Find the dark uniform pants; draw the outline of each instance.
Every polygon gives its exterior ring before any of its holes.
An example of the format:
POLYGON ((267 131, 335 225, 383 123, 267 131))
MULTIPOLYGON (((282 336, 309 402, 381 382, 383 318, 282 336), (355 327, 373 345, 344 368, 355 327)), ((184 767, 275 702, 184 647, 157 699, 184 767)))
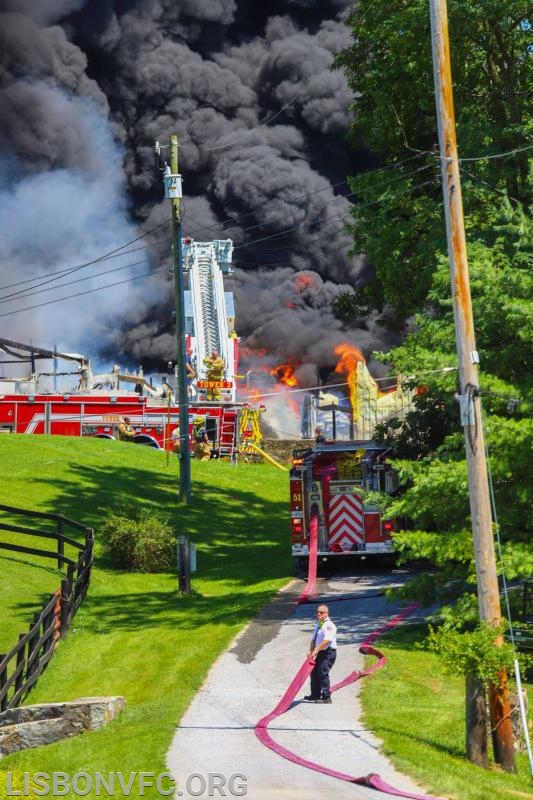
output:
POLYGON ((337 653, 336 649, 329 648, 318 653, 313 670, 310 677, 311 683, 311 695, 316 698, 320 697, 327 698, 330 696, 330 682, 329 673, 335 662, 337 653))

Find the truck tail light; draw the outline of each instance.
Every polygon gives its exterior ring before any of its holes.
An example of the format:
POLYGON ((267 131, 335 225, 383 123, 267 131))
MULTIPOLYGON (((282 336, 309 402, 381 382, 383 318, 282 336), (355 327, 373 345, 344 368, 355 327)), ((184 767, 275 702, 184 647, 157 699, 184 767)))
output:
POLYGON ((297 535, 301 535, 303 531, 303 520, 300 518, 293 518, 292 521, 292 530, 293 534, 297 535))
POLYGON ((382 528, 384 533, 391 533, 393 530, 393 522, 389 520, 382 522, 382 528))

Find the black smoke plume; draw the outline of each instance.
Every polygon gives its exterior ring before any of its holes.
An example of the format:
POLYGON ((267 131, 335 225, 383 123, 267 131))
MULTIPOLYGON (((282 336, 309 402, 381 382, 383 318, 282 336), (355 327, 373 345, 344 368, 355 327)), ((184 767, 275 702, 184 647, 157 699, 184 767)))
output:
POLYGON ((351 241, 346 229, 350 211, 346 176, 365 167, 364 154, 351 152, 347 142, 352 96, 341 71, 331 70, 332 57, 351 40, 345 17, 352 0, 102 0, 0 0, 0 209, 3 229, 0 266, 0 335, 70 351, 78 349, 93 357, 142 363, 145 369, 162 370, 175 353, 172 319, 173 293, 169 271, 169 203, 163 199, 161 174, 154 158, 154 144, 177 132, 180 144, 180 170, 184 177, 184 232, 196 239, 233 238, 235 273, 228 283, 236 298, 237 329, 248 354, 261 352, 269 363, 290 362, 303 385, 316 385, 319 375, 336 364, 333 348, 342 341, 353 343, 366 355, 388 345, 373 318, 349 326, 335 317, 331 305, 337 295, 365 282, 369 269, 363 256, 349 256, 351 241), (125 251, 111 252, 130 241, 125 251))

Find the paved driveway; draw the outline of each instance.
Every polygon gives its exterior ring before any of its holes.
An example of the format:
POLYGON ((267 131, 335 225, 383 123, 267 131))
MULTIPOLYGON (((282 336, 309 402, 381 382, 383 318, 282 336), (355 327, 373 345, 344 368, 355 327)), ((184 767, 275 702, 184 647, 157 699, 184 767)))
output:
MULTIPOLYGON (((248 800, 323 800, 330 797, 340 800, 381 800, 392 796, 321 774, 288 761, 260 743, 254 733, 255 723, 275 707, 304 660, 313 627, 316 604, 296 606, 295 600, 304 585, 300 582, 294 582, 236 638, 231 647, 217 660, 177 729, 167 760, 169 769, 177 780, 179 797, 193 798, 245 796, 248 800), (224 776, 225 784, 214 776, 214 772, 224 776)), ((396 772, 379 750, 379 741, 360 725, 359 681, 335 692, 331 706, 298 702, 269 726, 270 733, 279 744, 308 759, 355 776, 377 773, 388 783, 407 792, 423 793, 411 779, 396 772)), ((339 628, 338 658, 331 674, 333 684, 364 665, 358 650, 361 641, 395 615, 398 609, 385 602, 382 591, 393 580, 402 580, 401 573, 375 572, 357 578, 338 575, 318 584, 321 600, 345 599, 330 603, 330 613, 339 628)), ((307 684, 297 699, 308 693, 307 684)))

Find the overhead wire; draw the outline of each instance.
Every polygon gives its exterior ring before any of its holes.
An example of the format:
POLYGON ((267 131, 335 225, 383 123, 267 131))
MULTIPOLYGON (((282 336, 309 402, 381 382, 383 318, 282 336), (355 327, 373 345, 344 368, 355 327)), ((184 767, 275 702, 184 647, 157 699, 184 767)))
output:
MULTIPOLYGON (((50 305, 90 294, 107 289, 133 282, 146 277, 145 275, 140 275, 116 282, 93 288, 82 292, 51 300, 20 309, 14 310, 0 314, 0 318, 11 316, 16 314, 50 305)), ((151 273, 152 275, 158 272, 162 271, 167 268, 163 266, 156 269, 151 273)))
MULTIPOLYGON (((383 186, 387 186, 400 180, 406 179, 411 177, 435 166, 430 163, 409 172, 379 183, 365 187, 365 191, 382 188, 383 186)), ((293 203, 299 200, 305 199, 307 197, 313 197, 323 191, 331 190, 331 186, 328 186, 312 192, 308 192, 291 199, 293 203)), ((229 220, 230 223, 234 223, 256 213, 257 210, 265 208, 262 203, 257 209, 229 220)), ((345 194, 340 194, 334 195, 334 199, 339 198, 349 199, 360 193, 357 191, 353 191, 345 194)), ((264 222, 243 228, 243 233, 264 226, 264 222)), ((287 200, 280 200, 269 203, 269 207, 283 204, 287 204, 287 200)), ((346 180, 333 185, 335 187, 344 184, 348 184, 346 180)), ((218 226, 214 225, 207 228, 207 230, 218 226)), ((362 175, 374 174, 366 172, 362 175)), ((378 169, 377 172, 383 169, 378 169)))
MULTIPOLYGON (((35 284, 30 287, 32 290, 56 281, 65 276, 93 265, 109 258, 118 257, 143 248, 136 248, 131 251, 125 251, 126 248, 168 224, 170 219, 160 224, 118 247, 93 259, 78 265, 53 273, 44 273, 48 278, 44 281, 35 284)), ((360 174, 365 175, 377 173, 392 169, 396 169, 408 162, 430 155, 439 159, 443 158, 428 151, 423 151, 403 160, 387 164, 360 174)), ((486 159, 502 158, 532 149, 533 145, 526 146, 501 153, 486 154, 477 156, 459 158, 459 162, 474 161, 480 161, 486 159)), ((430 163, 416 170, 370 187, 365 187, 365 191, 380 188, 393 182, 407 178, 432 166, 430 163)), ((199 230, 209 230, 227 222, 235 223, 256 213, 256 209, 234 218, 228 218, 219 223, 209 226, 200 226, 199 230)), ((240 245, 236 249, 253 245, 271 238, 281 237, 292 230, 297 230, 297 225, 293 227, 267 237, 240 245)), ((347 184, 347 179, 334 184, 324 187, 313 192, 305 193, 295 199, 300 199, 347 184)), ((33 282, 37 279, 34 277, 0 287, 0 291, 33 282)), ((266 121, 265 125, 269 123, 297 99, 299 95, 296 95, 273 117, 266 121)), ((0 301, 4 301, 18 295, 24 295, 26 290, 22 290, 0 297, 0 301)), ((243 229, 243 233, 261 227, 262 223, 243 229)), ((350 192, 344 195, 335 195, 340 197, 351 198, 358 192, 350 192)), ((328 221, 326 224, 344 220, 348 215, 328 221)), ((470 173, 466 173, 473 179, 483 183, 483 181, 470 173)), ((363 208, 376 202, 383 202, 378 200, 358 206, 363 208)), ((144 247, 151 248, 162 242, 153 242, 144 247)), ((421 188, 432 182, 426 182, 413 188, 421 188)), ((316 224, 319 220, 306 224, 306 226, 316 224)), ((484 184, 495 192, 499 191, 486 184, 484 184)), ((281 200, 272 202, 276 204, 286 202, 281 200)))
MULTIPOLYGON (((122 266, 111 269, 101 273, 93 274, 64 283, 58 284, 44 288, 29 291, 16 298, 16 300, 20 300, 35 296, 36 295, 58 290, 58 289, 77 284, 83 282, 92 280, 96 278, 108 275, 112 273, 120 271, 141 265, 146 267, 146 261, 142 260, 137 262, 132 262, 122 266)), ((0 298, 0 305, 9 302, 13 302, 13 298, 8 298, 4 299, 0 298)))
MULTIPOLYGON (((463 157, 459 158, 459 163, 463 162, 474 161, 479 161, 489 159, 495 159, 502 158, 529 150, 533 149, 533 144, 531 144, 520 148, 516 148, 507 152, 468 157, 463 157)), ((438 158, 444 158, 446 157, 440 156, 438 158)))
MULTIPOLYGON (((75 272, 97 263, 117 253, 130 245, 139 241, 167 224, 171 220, 168 220, 160 224, 140 235, 134 239, 96 258, 83 263, 67 270, 63 271, 61 277, 75 272)), ((39 288, 39 286, 45 285, 58 279, 57 275, 53 274, 49 279, 37 284, 31 288, 39 288)), ((0 299, 7 299, 11 297, 15 297, 20 292, 15 292, 10 295, 6 295, 0 299)))
MULTIPOLYGON (((300 92, 290 100, 275 114, 269 119, 250 129, 245 128, 241 129, 240 133, 251 133, 261 128, 266 127, 297 100, 302 94, 302 92, 300 92)), ((234 139, 233 141, 211 147, 204 147, 202 151, 211 152, 233 146, 237 142, 234 139)), ((185 146, 181 138, 178 142, 178 148, 183 149, 188 143, 197 144, 192 140, 185 139, 185 146)))
MULTIPOLYGON (((2 297, 0 295, 0 304, 9 301, 25 299, 45 291, 49 291, 69 285, 73 285, 95 277, 100 277, 106 273, 99 273, 97 276, 91 275, 78 280, 58 285, 51 286, 47 289, 40 289, 39 287, 47 285, 53 281, 45 281, 33 285, 16 293, 2 297)), ((267 240, 276 239, 282 239, 291 235, 295 231, 315 225, 319 223, 321 226, 330 225, 348 218, 352 214, 350 212, 339 217, 335 217, 330 220, 323 222, 317 219, 311 221, 307 223, 302 223, 258 240, 254 240, 244 245, 239 245, 236 249, 246 246, 250 246, 267 240)), ((79 294, 71 295, 44 303, 12 311, 6 314, 0 314, 0 317, 7 316, 65 300, 74 298, 78 296, 83 296, 87 292, 80 292, 79 294)), ((54 274, 54 280, 57 280, 75 272, 79 268, 72 268, 54 274)), ((434 182, 432 181, 427 181, 412 187, 395 196, 397 197, 434 182)), ((307 241, 312 242, 317 241, 332 234, 328 232, 322 234, 309 236, 307 241)), ((119 283, 107 284, 101 287, 95 287, 91 292, 123 284, 129 282, 126 280, 119 283)), ((115 269, 106 272, 113 272, 137 265, 144 262, 132 262, 115 269)), ((383 202, 381 198, 362 205, 361 208, 383 202)), ((267 252, 271 252, 277 250, 286 250, 286 246, 279 248, 267 248, 267 252)), ((105 259, 104 257, 95 260, 90 264, 97 263, 105 259)), ((133 276, 131 280, 138 280, 140 276, 133 276)), ((144 277, 146 277, 160 270, 155 270, 144 277)), ((116 257, 116 255, 108 255, 106 258, 116 257)), ((416 174, 417 170, 409 174, 416 174)), ((133 251, 126 251, 123 255, 133 251)))
MULTIPOLYGON (((97 259, 96 264, 106 260, 110 260, 116 258, 121 258, 125 256, 163 244, 168 244, 168 239, 163 240, 156 240, 156 241, 146 245, 119 253, 97 259)), ((0 287, 0 290, 6 289, 25 284, 30 283, 37 279, 39 275, 0 287)), ((66 269, 55 271, 53 275, 58 279, 65 276, 71 272, 72 268, 64 268, 66 269)), ((42 276, 51 274, 52 273, 47 272, 42 274, 42 276)), ((0 301, 5 300, 0 296, 0 301)), ((28 287, 31 289, 34 287, 28 287)))
MULTIPOLYGON (((347 381, 338 383, 302 388, 296 388, 288 386, 281 390, 270 392, 261 392, 255 389, 247 396, 247 400, 254 397, 265 397, 279 395, 293 394, 305 392, 312 392, 321 391, 326 392, 331 389, 340 388, 353 385, 353 381, 347 381)), ((450 366, 432 370, 427 370, 411 374, 408 376, 402 376, 401 384, 402 383, 432 374, 449 373, 447 372, 457 371, 458 367, 454 366, 450 366)), ((378 383, 396 380, 396 387, 398 384, 397 376, 384 376, 380 378, 372 378, 373 382, 378 383)), ((394 392, 394 387, 389 390, 394 392)))
MULTIPOLYGON (((49 277, 49 280, 30 287, 32 289, 59 279, 73 272, 78 271, 94 264, 111 258, 115 258, 144 249, 149 249, 163 243, 165 240, 157 240, 141 247, 130 250, 124 249, 144 238, 172 221, 169 219, 142 234, 133 240, 122 245, 89 261, 51 273, 49 272, 42 273, 42 277, 49 277)), ((256 213, 258 207, 234 218, 228 218, 211 226, 204 226, 193 219, 199 226, 198 230, 210 230, 228 222, 236 223, 256 213)), ((401 161, 382 166, 363 174, 377 173, 390 169, 396 169, 404 164, 430 153, 422 152, 401 161)), ((347 185, 348 181, 343 180, 315 191, 304 193, 296 197, 293 201, 301 200, 342 185, 347 185)), ((39 279, 38 275, 24 280, 0 286, 0 291, 31 283, 39 279)), ((0 296, 0 301, 6 300, 19 294, 24 294, 25 289, 10 295, 0 296)), ((244 228, 242 232, 246 232, 261 227, 262 223, 244 228)), ((346 194, 340 194, 334 196, 349 198, 354 196, 357 192, 350 192, 346 194)), ((283 200, 272 201, 271 206, 278 205, 287 202, 283 200)), ((421 170, 415 170, 398 178, 409 177, 421 170)), ((388 182, 377 184, 374 188, 379 188, 388 182)), ((432 165, 426 165, 422 170, 432 165)))
MULTIPOLYGON (((238 245, 233 249, 237 250, 257 244, 268 240, 283 238, 287 235, 301 229, 317 224, 320 220, 316 219, 306 223, 301 223, 273 234, 238 245)), ((394 196, 397 198, 410 193, 428 185, 433 184, 434 180, 429 180, 415 186, 412 186, 394 196)), ((371 206, 380 204, 384 202, 383 197, 357 206, 355 210, 360 210, 371 206)), ((336 217, 321 224, 327 225, 344 220, 353 215, 351 210, 340 217, 336 217)), ((317 241, 325 236, 330 235, 327 233, 322 235, 308 238, 307 241, 317 241)), ((267 251, 272 251, 272 248, 267 248, 267 251)), ((285 248, 274 248, 277 249, 287 249, 285 248)))
MULTIPOLYGON (((219 228, 225 224, 239 222, 250 216, 255 215, 257 211, 264 208, 264 203, 262 203, 246 212, 235 217, 227 217, 212 225, 200 225, 201 229, 207 231, 219 228)), ((394 170, 413 160, 426 156, 433 155, 430 151, 425 151, 397 162, 393 162, 359 174, 364 175, 374 174, 388 170, 394 170)), ((323 188, 303 193, 292 198, 292 202, 297 202, 311 196, 314 196, 326 191, 330 191, 342 185, 348 185, 348 179, 343 180, 323 187, 323 188)), ((286 204, 286 200, 271 200, 268 207, 276 207, 277 205, 286 204)), ((356 193, 352 192, 345 195, 341 194, 335 194, 334 197, 350 197, 356 193)), ((415 174, 415 170, 407 175, 415 174)))

